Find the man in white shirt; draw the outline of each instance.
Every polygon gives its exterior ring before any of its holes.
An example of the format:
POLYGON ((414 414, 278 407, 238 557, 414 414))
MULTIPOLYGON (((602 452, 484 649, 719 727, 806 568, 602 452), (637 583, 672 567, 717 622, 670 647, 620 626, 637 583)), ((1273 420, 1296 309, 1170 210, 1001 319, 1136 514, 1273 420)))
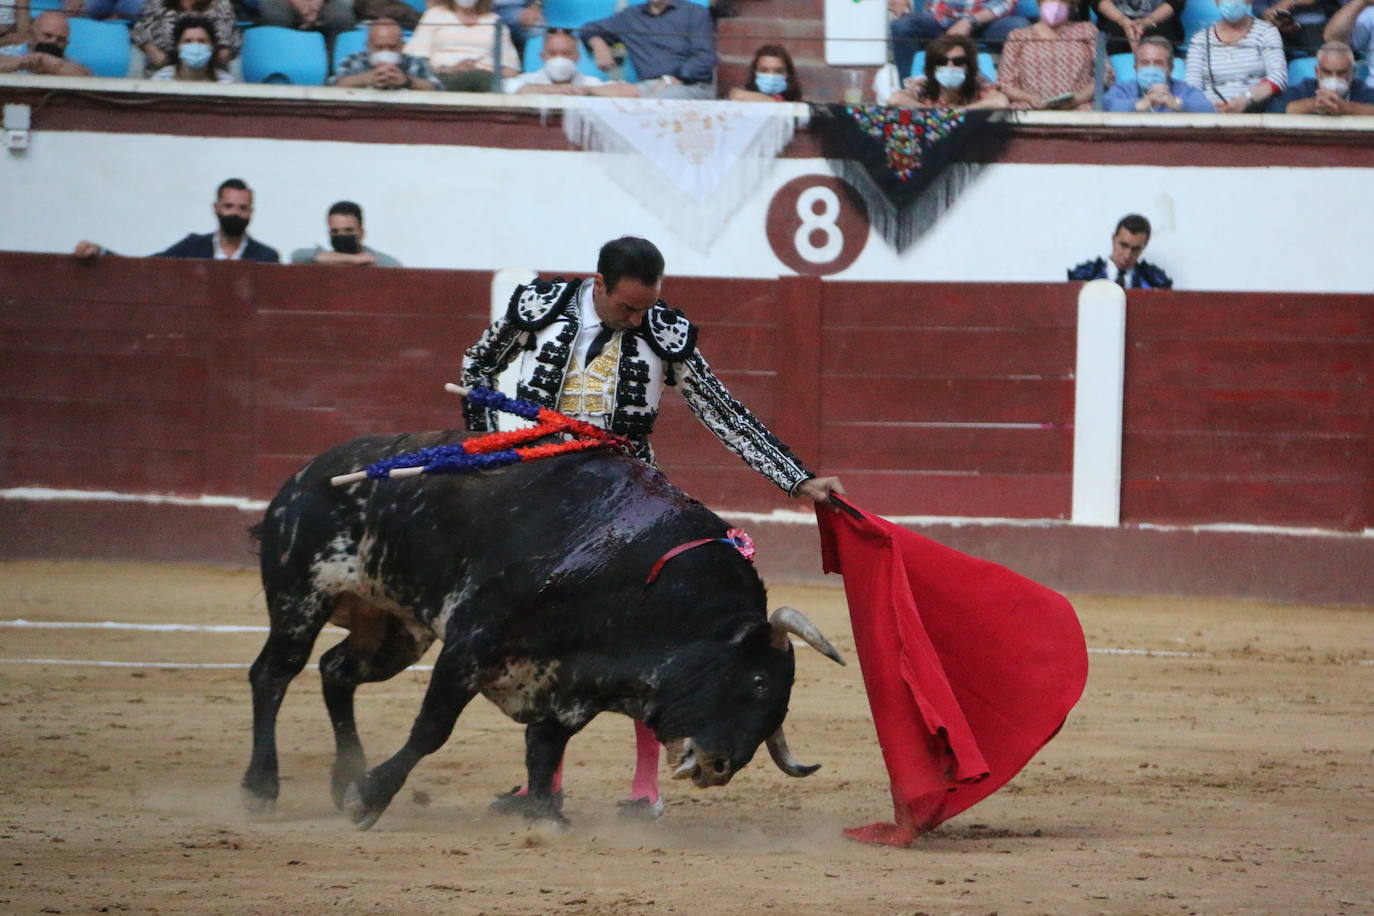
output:
POLYGON ((552 95, 581 95, 637 97, 639 93, 629 84, 616 82, 608 83, 597 77, 581 72, 578 67, 580 55, 579 43, 568 29, 550 28, 546 32, 540 56, 544 65, 539 69, 506 79, 502 83, 503 93, 510 94, 552 95))

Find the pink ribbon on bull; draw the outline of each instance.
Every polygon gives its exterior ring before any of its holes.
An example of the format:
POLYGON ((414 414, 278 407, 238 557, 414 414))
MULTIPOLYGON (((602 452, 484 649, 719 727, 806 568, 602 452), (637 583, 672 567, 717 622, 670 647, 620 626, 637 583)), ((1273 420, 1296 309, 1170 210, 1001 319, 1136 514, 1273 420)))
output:
POLYGON ((667 551, 654 565, 646 580, 646 585, 652 584, 665 564, 674 557, 686 551, 705 544, 717 542, 730 544, 747 560, 752 562, 756 549, 751 537, 741 528, 733 528, 728 530, 725 538, 708 538, 695 540, 683 543, 667 551))

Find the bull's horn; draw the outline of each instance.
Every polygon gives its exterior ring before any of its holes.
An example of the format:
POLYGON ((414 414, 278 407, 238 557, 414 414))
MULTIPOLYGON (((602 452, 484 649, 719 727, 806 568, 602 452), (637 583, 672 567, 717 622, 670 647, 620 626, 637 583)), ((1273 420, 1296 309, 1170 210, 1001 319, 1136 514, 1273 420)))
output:
POLYGON ((793 777, 805 777, 810 775, 820 768, 820 764, 810 765, 801 764, 793 758, 786 742, 783 726, 779 726, 776 732, 766 739, 766 744, 772 758, 778 768, 786 774, 793 777))
POLYGON ((793 608, 784 606, 777 609, 771 616, 769 621, 776 641, 785 640, 787 634, 796 635, 813 648, 843 666, 846 662, 815 625, 808 620, 801 612, 793 608))

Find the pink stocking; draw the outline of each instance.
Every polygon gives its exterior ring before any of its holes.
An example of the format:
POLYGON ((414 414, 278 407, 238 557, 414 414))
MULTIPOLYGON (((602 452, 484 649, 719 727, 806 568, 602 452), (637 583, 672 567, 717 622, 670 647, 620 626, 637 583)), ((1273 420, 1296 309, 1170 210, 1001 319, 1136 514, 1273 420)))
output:
POLYGON ((636 763, 631 792, 631 800, 646 798, 652 803, 659 799, 658 774, 660 744, 654 732, 636 719, 634 723, 636 743, 636 763))

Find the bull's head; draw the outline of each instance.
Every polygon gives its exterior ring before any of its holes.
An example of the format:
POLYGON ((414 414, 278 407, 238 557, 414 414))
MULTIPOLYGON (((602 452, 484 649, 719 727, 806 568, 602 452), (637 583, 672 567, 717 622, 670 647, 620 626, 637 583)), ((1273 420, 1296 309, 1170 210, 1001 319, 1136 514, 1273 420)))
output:
POLYGON ((783 606, 768 620, 746 625, 729 638, 723 650, 718 643, 684 654, 667 674, 660 704, 648 722, 669 747, 674 779, 691 779, 699 787, 724 785, 751 760, 759 745, 766 742, 773 760, 788 776, 809 776, 819 765, 802 765, 792 758, 782 730, 794 677, 794 654, 790 637, 794 635, 843 666, 844 660, 818 629, 798 610, 783 606))

